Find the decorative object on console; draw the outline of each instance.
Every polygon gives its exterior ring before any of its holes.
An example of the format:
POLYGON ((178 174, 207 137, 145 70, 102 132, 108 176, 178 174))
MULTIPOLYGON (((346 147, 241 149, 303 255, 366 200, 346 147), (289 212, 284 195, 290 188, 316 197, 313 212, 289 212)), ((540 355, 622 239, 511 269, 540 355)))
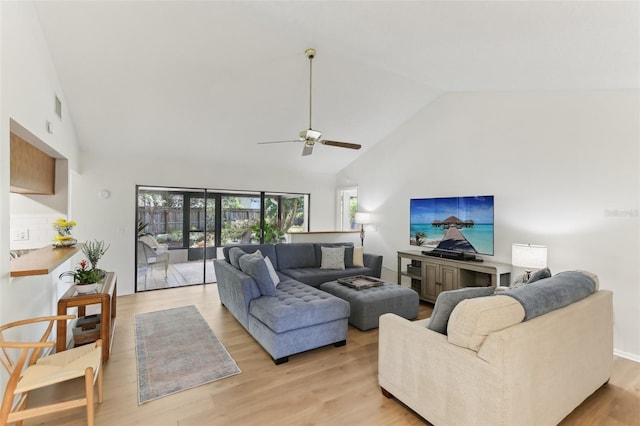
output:
POLYGON ((110 247, 110 244, 105 246, 104 241, 93 240, 95 241, 87 241, 82 248, 83 252, 91 264, 91 269, 94 270, 99 271, 102 277, 106 276, 106 272, 97 268, 98 262, 110 247))
POLYGON ((88 261, 83 259, 77 268, 72 271, 67 271, 60 274, 58 278, 62 278, 66 276, 72 276, 76 285, 76 291, 81 294, 91 293, 96 291, 97 287, 97 284, 103 277, 100 271, 95 269, 88 269, 87 267, 88 261))
POLYGON ((361 225, 360 235, 361 243, 361 247, 362 245, 363 247, 365 234, 364 225, 370 224, 371 222, 370 214, 366 212, 356 212, 355 217, 355 221, 356 223, 361 225))
POLYGON ((523 278, 523 282, 528 282, 531 277, 532 271, 543 268, 547 266, 547 247, 542 245, 521 244, 515 243, 512 246, 512 265, 525 268, 525 274, 523 278))
POLYGON ((56 230, 57 234, 54 238, 53 247, 69 247, 74 246, 78 241, 72 237, 71 232, 73 228, 77 225, 75 221, 68 221, 63 218, 58 218, 53 224, 53 228, 56 230))

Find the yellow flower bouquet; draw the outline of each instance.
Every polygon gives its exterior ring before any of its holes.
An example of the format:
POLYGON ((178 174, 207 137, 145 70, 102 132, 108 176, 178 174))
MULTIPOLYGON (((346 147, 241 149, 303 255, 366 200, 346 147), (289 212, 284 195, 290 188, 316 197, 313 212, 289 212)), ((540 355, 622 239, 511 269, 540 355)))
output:
POLYGON ((71 232, 73 228, 77 225, 75 221, 68 221, 63 218, 58 218, 53 224, 53 228, 56 230, 57 234, 54 238, 53 247, 67 247, 75 245, 78 241, 72 237, 71 232))

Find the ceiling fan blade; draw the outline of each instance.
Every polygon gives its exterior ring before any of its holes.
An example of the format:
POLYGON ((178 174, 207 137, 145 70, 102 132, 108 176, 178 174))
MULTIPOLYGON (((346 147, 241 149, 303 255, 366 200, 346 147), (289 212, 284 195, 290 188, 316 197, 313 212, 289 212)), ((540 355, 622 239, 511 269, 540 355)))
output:
POLYGON ((284 140, 282 141, 274 141, 262 142, 258 142, 258 144, 271 144, 284 143, 301 142, 300 140, 284 140))
POLYGON ((307 156, 312 154, 314 144, 305 144, 305 145, 303 149, 302 156, 307 156))
POLYGON ((319 142, 325 145, 326 145, 345 148, 357 150, 361 149, 361 145, 359 144, 335 141, 327 140, 323 140, 319 141, 319 142))

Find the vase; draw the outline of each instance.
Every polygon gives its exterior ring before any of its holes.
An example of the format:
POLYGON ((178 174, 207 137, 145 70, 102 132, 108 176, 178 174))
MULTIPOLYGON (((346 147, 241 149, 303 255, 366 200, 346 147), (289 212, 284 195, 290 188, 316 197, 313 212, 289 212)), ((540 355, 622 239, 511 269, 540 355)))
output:
POLYGON ((59 240, 54 240, 53 244, 52 242, 53 247, 71 247, 77 244, 77 240, 73 238, 69 239, 59 240))
POLYGON ((94 283, 90 284, 76 284, 75 288, 78 294, 83 294, 96 293, 97 288, 98 284, 97 283, 94 283))

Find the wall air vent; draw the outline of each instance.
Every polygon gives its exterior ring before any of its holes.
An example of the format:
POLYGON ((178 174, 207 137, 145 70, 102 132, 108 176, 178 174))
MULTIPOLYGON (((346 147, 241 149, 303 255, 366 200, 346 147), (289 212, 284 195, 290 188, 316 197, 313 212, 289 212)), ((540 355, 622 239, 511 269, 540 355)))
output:
POLYGON ((61 119, 62 119, 62 103, 56 94, 55 99, 55 112, 57 116, 61 119))

